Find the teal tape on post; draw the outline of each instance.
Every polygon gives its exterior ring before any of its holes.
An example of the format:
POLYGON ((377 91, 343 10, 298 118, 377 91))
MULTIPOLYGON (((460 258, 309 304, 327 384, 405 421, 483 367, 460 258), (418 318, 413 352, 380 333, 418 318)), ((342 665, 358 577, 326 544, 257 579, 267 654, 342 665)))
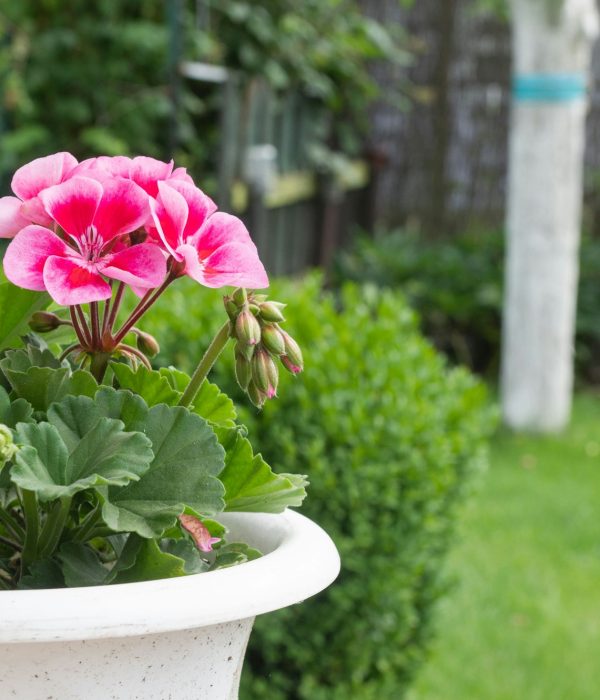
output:
POLYGON ((585 97, 587 90, 586 76, 579 74, 528 74, 514 76, 512 91, 514 99, 521 102, 566 102, 579 100, 585 97))

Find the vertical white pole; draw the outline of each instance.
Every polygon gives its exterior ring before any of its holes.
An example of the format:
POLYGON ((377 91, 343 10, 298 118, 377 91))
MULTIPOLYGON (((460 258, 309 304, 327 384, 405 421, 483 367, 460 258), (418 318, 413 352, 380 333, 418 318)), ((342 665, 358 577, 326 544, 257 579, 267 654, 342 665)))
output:
POLYGON ((567 424, 570 416, 573 379, 573 340, 577 291, 587 93, 592 47, 599 30, 596 0, 563 0, 562 8, 555 15, 549 10, 550 0, 512 0, 514 73, 508 197, 506 289, 505 296, 501 385, 503 416, 506 424, 514 428, 547 431, 559 430, 567 424))

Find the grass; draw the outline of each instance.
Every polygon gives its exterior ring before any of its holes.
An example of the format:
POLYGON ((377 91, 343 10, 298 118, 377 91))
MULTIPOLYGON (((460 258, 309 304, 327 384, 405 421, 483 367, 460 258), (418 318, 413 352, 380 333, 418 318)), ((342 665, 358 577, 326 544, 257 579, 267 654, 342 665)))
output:
POLYGON ((493 443, 491 467, 464 518, 461 541, 451 559, 451 571, 457 583, 440 608, 437 644, 411 695, 409 700, 595 700, 600 697, 600 398, 586 395, 576 398, 572 427, 559 437, 519 436, 507 433, 500 434, 493 443))

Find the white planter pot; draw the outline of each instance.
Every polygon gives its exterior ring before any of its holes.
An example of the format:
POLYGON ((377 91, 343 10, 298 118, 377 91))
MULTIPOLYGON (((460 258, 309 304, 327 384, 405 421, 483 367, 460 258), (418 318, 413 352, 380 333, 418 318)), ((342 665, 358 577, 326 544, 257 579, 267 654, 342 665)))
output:
POLYGON ((245 649, 255 616, 297 603, 327 587, 338 575, 340 564, 337 550, 325 532, 306 517, 290 511, 280 515, 248 514, 227 514, 222 519, 231 530, 230 541, 243 540, 265 552, 265 556, 255 561, 227 569, 192 576, 148 582, 100 587, 0 592, 0 699, 30 700, 236 700, 245 649))

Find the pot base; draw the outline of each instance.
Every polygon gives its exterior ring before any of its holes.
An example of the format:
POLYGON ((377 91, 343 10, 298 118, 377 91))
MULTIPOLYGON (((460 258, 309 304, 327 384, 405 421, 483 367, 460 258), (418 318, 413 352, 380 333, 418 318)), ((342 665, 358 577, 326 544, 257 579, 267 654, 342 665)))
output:
POLYGON ((254 618, 196 629, 124 638, 100 639, 86 641, 52 642, 44 644, 0 644, 0 699, 33 700, 202 700, 209 697, 218 700, 237 700, 244 655, 254 618))

